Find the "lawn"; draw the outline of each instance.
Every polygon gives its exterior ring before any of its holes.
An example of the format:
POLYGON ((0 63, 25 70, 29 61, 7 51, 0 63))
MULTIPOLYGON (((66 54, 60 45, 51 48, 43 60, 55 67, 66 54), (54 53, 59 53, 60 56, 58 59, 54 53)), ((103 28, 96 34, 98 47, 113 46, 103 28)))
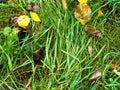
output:
POLYGON ((76 5, 79 3, 77 0, 67 0, 67 5, 68 7, 66 11, 63 10, 63 6, 61 0, 4 0, 4 2, 0 3, 0 90, 120 90, 120 0, 88 0, 88 4, 91 9, 90 20, 84 24, 82 24, 75 18, 74 13, 76 5), (41 7, 37 14, 40 18, 40 22, 36 22, 31 18, 28 28, 22 28, 18 26, 17 22, 12 19, 16 16, 18 17, 22 15, 28 15, 30 18, 30 11, 27 11, 25 8, 28 3, 33 4, 31 5, 37 4, 41 7), (110 6, 104 11, 102 16, 98 16, 98 12, 101 8, 106 6, 110 6), (98 36, 93 32, 98 29, 103 36, 98 36), (97 72, 102 73, 98 76, 93 79, 90 78, 97 72), (86 32, 85 27, 90 25, 90 32, 86 32), (88 48, 92 49, 91 53, 88 48), (117 73, 114 71, 117 70, 117 73))

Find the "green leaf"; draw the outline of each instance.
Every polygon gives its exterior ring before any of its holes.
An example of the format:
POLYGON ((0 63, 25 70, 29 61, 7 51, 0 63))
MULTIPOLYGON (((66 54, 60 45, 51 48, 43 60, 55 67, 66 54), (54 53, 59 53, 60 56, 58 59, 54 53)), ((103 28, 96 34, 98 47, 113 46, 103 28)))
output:
POLYGON ((3 33, 5 36, 10 35, 8 34, 12 31, 10 27, 5 27, 3 33))

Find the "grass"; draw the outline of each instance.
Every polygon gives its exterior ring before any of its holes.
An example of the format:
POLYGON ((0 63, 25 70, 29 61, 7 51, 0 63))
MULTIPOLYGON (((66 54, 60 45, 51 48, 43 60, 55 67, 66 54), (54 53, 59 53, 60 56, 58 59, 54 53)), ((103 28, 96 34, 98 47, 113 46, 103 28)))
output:
MULTIPOLYGON (((41 8, 39 15, 42 21, 40 25, 32 22, 30 30, 28 31, 28 35, 24 38, 23 43, 20 47, 19 43, 19 39, 17 35, 13 36, 5 36, 3 30, 7 27, 16 27, 16 29, 20 29, 16 25, 9 23, 9 19, 13 16, 25 14, 29 15, 29 12, 25 11, 24 7, 29 1, 25 0, 14 0, 14 6, 6 2, 7 3, 0 4, 0 27, 1 25, 0 32, 0 68, 1 72, 0 73, 0 90, 59 90, 120 90, 120 76, 116 75, 110 67, 111 63, 116 63, 119 67, 120 61, 120 14, 120 0, 110 0, 106 1, 100 0, 93 0, 89 1, 89 4, 92 9, 91 21, 87 23, 92 26, 96 29, 98 29, 104 34, 104 38, 90 37, 85 33, 84 29, 84 25, 81 25, 74 17, 74 7, 78 1, 68 0, 68 4, 69 8, 66 12, 64 12, 60 0, 56 1, 52 0, 45 0, 47 1, 41 0, 31 1, 33 3, 38 3, 41 8), (111 7, 110 11, 104 13, 104 16, 100 17, 97 16, 97 12, 100 8, 108 3, 111 7), (33 58, 33 53, 39 48, 44 51, 39 55, 43 54, 42 59, 35 61, 33 58), (88 80, 97 70, 101 70, 103 76, 94 81, 88 80), (90 59, 88 50, 87 50, 88 46, 93 46, 93 55, 90 59), (118 12, 113 18, 109 18, 109 16, 116 7, 118 10, 118 12)), ((15 30, 15 28, 12 29, 15 30)))

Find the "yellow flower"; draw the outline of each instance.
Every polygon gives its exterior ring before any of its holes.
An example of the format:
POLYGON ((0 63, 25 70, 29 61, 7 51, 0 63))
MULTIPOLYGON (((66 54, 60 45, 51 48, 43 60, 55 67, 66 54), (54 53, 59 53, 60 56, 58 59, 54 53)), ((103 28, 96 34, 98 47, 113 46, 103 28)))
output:
POLYGON ((17 20, 18 26, 22 27, 22 28, 26 29, 26 28, 29 24, 30 23, 30 19, 29 16, 25 15, 20 15, 22 16, 19 16, 17 20))
POLYGON ((87 3, 88 0, 77 0, 82 4, 87 3))
POLYGON ((37 13, 33 12, 30 12, 31 18, 36 22, 40 22, 41 21, 37 13))

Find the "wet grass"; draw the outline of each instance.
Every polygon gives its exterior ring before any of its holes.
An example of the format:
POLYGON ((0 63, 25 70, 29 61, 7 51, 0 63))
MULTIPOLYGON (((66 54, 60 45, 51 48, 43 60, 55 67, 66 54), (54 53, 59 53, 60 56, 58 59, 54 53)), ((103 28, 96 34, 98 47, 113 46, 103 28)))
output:
MULTIPOLYGON (((120 63, 120 16, 120 1, 114 1, 110 0, 105 2, 96 0, 92 1, 89 1, 89 5, 91 6, 92 10, 91 20, 88 24, 92 26, 96 29, 98 29, 104 34, 103 38, 94 37, 90 37, 84 30, 84 25, 81 25, 74 17, 74 8, 71 8, 64 12, 60 0, 57 1, 51 0, 44 1, 40 0, 32 1, 32 3, 38 3, 41 8, 39 13, 38 13, 41 19, 41 24, 37 24, 33 22, 31 24, 31 28, 27 31, 27 35, 24 39, 22 45, 19 45, 19 37, 13 37, 9 35, 7 36, 3 35, 5 27, 11 27, 12 29, 16 28, 19 29, 16 25, 9 23, 9 19, 13 16, 18 16, 22 14, 26 14, 29 15, 29 12, 25 11, 24 7, 29 2, 22 0, 15 0, 14 6, 7 3, 0 4, 0 48, 0 87, 1 90, 30 90, 28 89, 36 90, 120 90, 120 77, 116 75, 110 67, 111 63, 116 63, 119 67, 120 63), (102 5, 105 5, 108 4, 111 6, 111 10, 104 12, 104 16, 100 17, 97 16, 97 12, 102 5), (103 76, 94 81, 89 80, 92 74, 97 70, 101 70, 103 76), (93 56, 89 57, 88 49, 87 51, 88 46, 93 46, 93 56), (109 15, 113 12, 116 7, 118 11, 111 19, 109 15), (39 49, 39 54, 34 56, 35 51, 39 49), (40 56, 37 60, 36 58, 40 56)), ((69 7, 73 4, 77 4, 77 1, 73 3, 73 0, 68 1, 69 7)))

